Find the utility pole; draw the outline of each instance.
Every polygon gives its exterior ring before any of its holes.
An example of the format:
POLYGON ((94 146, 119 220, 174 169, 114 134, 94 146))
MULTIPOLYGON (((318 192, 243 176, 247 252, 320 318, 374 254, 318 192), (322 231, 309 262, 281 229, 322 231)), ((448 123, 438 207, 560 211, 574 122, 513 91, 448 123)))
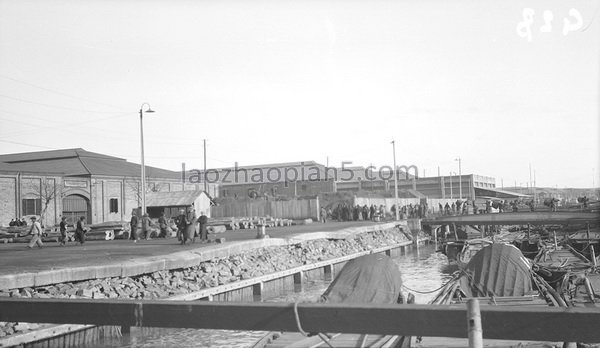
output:
POLYGON ((452 176, 452 172, 450 172, 450 198, 452 201, 453 197, 453 191, 452 182, 453 178, 452 176))
POLYGON ((537 192, 535 176, 535 168, 533 171, 533 201, 537 203, 537 192))
POLYGON ((532 185, 532 178, 531 163, 529 163, 529 185, 528 185, 530 189, 528 190, 529 194, 533 193, 532 192, 531 187, 532 189, 531 183, 532 185))
POLYGON ((204 190, 207 194, 208 187, 207 189, 206 172, 207 168, 206 161, 207 160, 206 155, 206 139, 203 140, 204 154, 204 181, 204 190))
POLYGON ((395 213, 396 221, 400 220, 399 219, 399 215, 398 194, 398 176, 396 162, 395 143, 394 139, 391 143, 393 146, 393 160, 394 168, 393 172, 394 176, 395 196, 395 213))
POLYGON ((461 159, 459 156, 458 158, 454 160, 457 160, 459 164, 459 199, 462 200, 462 181, 461 164, 461 159))

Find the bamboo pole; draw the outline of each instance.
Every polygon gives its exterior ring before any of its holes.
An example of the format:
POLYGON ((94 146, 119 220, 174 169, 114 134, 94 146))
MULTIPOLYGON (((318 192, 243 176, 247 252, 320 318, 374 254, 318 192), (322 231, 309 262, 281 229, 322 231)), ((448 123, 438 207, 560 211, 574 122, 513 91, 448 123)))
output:
POLYGON ((467 302, 467 316, 468 332, 469 348, 483 348, 483 335, 481 321, 481 316, 479 302, 477 299, 469 299, 467 302))

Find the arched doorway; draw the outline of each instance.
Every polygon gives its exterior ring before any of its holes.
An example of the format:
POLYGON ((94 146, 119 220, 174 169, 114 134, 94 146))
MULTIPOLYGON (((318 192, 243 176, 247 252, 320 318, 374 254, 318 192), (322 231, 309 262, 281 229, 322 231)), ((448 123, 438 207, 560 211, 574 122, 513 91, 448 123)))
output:
POLYGON ((89 205, 89 201, 86 197, 76 194, 71 194, 63 198, 63 208, 62 215, 66 217, 68 224, 76 224, 80 216, 85 216, 88 223, 90 223, 91 219, 89 205))

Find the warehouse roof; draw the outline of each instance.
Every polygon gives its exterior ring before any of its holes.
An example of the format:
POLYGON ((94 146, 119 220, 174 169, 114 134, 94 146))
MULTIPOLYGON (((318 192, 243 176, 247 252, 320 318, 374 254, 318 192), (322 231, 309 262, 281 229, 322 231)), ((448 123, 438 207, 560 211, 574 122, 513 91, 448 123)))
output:
MULTIPOLYGON (((24 153, 0 155, 0 171, 5 172, 19 172, 43 174, 56 174, 70 176, 78 176, 101 175, 139 177, 141 169, 139 164, 128 162, 124 159, 120 158, 87 151, 80 148, 70 149, 24 153)), ((149 166, 146 166, 146 176, 153 178, 166 178, 179 179, 181 173, 149 166)))

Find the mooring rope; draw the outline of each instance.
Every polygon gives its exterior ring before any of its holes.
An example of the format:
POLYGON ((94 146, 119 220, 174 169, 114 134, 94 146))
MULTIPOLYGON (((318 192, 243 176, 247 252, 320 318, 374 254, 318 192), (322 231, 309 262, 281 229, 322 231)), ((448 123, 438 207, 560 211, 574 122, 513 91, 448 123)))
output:
POLYGON ((427 291, 421 291, 409 288, 403 284, 402 287, 409 291, 421 294, 428 294, 436 292, 440 290, 449 284, 454 279, 451 279, 439 287, 433 290, 427 291))
MULTIPOLYGON (((298 310, 298 305, 300 301, 295 301, 294 304, 294 314, 296 323, 298 330, 303 336, 308 337, 309 335, 310 334, 305 331, 304 331, 301 325, 298 310)), ((326 334, 318 333, 319 338, 326 344, 331 348, 334 348, 329 341, 329 339, 326 334)))
POLYGON ((294 311, 295 319, 298 330, 303 336, 308 336, 308 333, 304 331, 301 325, 298 312, 298 305, 299 301, 295 301, 297 302, 294 302, 294 308, 293 306, 294 311))

